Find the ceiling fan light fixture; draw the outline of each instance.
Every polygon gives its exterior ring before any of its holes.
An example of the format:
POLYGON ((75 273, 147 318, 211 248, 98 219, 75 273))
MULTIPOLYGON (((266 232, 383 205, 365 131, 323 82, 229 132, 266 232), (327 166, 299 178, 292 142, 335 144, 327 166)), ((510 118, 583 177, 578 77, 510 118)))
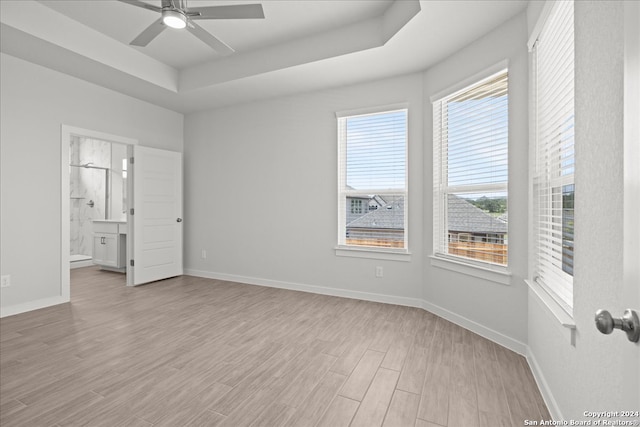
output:
POLYGON ((162 22, 166 25, 172 28, 179 29, 184 29, 187 24, 186 16, 179 11, 175 10, 166 10, 162 12, 162 22))

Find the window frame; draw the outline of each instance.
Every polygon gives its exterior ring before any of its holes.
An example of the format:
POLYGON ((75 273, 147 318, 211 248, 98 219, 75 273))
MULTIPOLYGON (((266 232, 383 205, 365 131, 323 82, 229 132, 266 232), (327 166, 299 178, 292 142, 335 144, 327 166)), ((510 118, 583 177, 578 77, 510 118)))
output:
MULTIPOLYGON (((442 167, 442 160, 440 154, 440 136, 436 137, 436 131, 442 127, 436 120, 442 120, 435 115, 440 108, 436 105, 447 98, 451 98, 467 90, 471 89, 500 74, 506 72, 509 80, 509 60, 503 60, 484 70, 471 76, 448 88, 430 97, 432 109, 433 131, 433 209, 433 242, 431 260, 433 266, 455 271, 503 284, 510 285, 511 277, 509 258, 509 252, 507 252, 507 263, 503 265, 450 254, 442 250, 441 240, 443 234, 447 232, 447 241, 449 230, 445 230, 447 222, 447 198, 448 194, 479 193, 507 193, 507 206, 509 197, 509 169, 507 165, 507 178, 506 183, 472 185, 448 186, 443 184, 448 178, 446 167, 442 167)), ((510 117, 507 116, 507 150, 509 146, 510 134, 510 117)), ((507 223, 507 237, 509 234, 509 223, 507 223)))
MULTIPOLYGON (((539 260, 550 255, 540 249, 542 238, 540 232, 543 227, 538 227, 541 221, 543 205, 547 205, 548 215, 553 223, 546 231, 548 236, 553 233, 553 225, 560 228, 561 241, 559 246, 553 243, 553 247, 560 255, 563 265, 565 255, 564 246, 565 225, 564 220, 564 188, 573 185, 573 197, 575 197, 575 134, 573 138, 573 151, 570 164, 573 170, 570 174, 563 174, 563 162, 567 162, 567 157, 562 156, 560 162, 549 162, 545 167, 548 173, 543 173, 539 164, 541 144, 539 131, 541 111, 540 106, 540 85, 539 58, 540 38, 550 37, 554 41, 552 54, 569 47, 564 45, 560 49, 556 39, 560 34, 549 33, 551 23, 560 16, 559 7, 569 6, 573 7, 572 3, 558 2, 553 1, 546 4, 535 27, 528 44, 532 60, 532 99, 531 130, 530 190, 531 194, 530 205, 531 220, 530 225, 530 276, 527 282, 532 290, 541 298, 558 319, 567 327, 575 327, 573 320, 573 276, 564 270, 564 266, 556 268, 547 262, 543 263, 539 260), (544 203, 541 196, 545 190, 544 203), (553 210, 561 212, 559 216, 553 210), (556 203, 561 200, 559 208, 556 203), (541 190, 540 185, 546 186, 541 190)), ((571 253, 575 251, 575 242, 571 239, 571 253)), ((575 127, 575 102, 572 111, 575 127)), ((555 85, 554 93, 561 90, 555 85)), ((544 146, 543 150, 549 150, 550 146, 544 146)), ((572 42, 575 52, 575 37, 572 42)), ((572 197, 572 211, 575 202, 572 197)), ((558 84, 557 77, 552 83, 558 84)), ((547 236, 547 241, 555 239, 547 236)), ((575 74, 575 62, 573 62, 573 69, 575 74)), ((574 23, 571 18, 568 22, 574 23)), ((576 216, 574 211, 572 219, 576 216)))
MULTIPOLYGON (((338 187, 337 192, 338 200, 337 243, 335 247, 335 252, 337 256, 403 261, 410 261, 408 216, 409 208, 408 191, 409 181, 409 107, 409 103, 398 103, 336 112, 338 160, 338 187), (368 188, 363 190, 347 189, 346 162, 346 121, 353 117, 376 115, 404 111, 406 115, 405 132, 404 157, 405 166, 404 175, 404 189, 394 189, 368 188), (404 200, 404 225, 403 238, 404 242, 402 248, 355 245, 346 244, 346 237, 347 197, 369 196, 373 194, 383 196, 402 196, 404 200)), ((368 204, 363 204, 363 215, 376 210, 369 210, 368 204)))

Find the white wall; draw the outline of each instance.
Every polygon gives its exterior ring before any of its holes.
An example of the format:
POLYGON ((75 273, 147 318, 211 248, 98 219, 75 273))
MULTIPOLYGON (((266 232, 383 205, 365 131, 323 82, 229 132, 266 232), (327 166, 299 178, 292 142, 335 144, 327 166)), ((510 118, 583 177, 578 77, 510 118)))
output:
POLYGON ((140 144, 182 152, 183 140, 183 115, 167 110, 1 53, 0 60, 0 120, 2 124, 0 136, 1 169, 0 268, 2 275, 11 275, 12 286, 1 290, 1 305, 3 314, 60 301, 61 291, 60 238, 70 239, 60 235, 61 221, 70 219, 61 217, 61 124, 137 139, 140 144))
MULTIPOLYGON (((618 318, 623 310, 635 304, 624 298, 622 270, 624 232, 623 227, 623 67, 624 19, 623 2, 584 2, 575 2, 575 37, 576 41, 575 104, 576 207, 574 291, 574 318, 576 326, 575 345, 572 345, 569 330, 561 326, 534 294, 530 293, 528 308, 529 321, 528 334, 531 359, 550 410, 555 418, 567 420, 586 419, 583 411, 639 409, 638 392, 622 393, 625 384, 637 384, 638 366, 623 366, 621 351, 635 351, 637 360, 638 345, 631 344, 621 331, 606 337, 597 331, 594 324, 594 312, 601 308, 609 309, 618 318)), ((637 126, 636 118, 629 118, 637 126)))
MULTIPOLYGON (((185 272, 192 274, 427 307, 522 352, 526 337, 526 291, 521 279, 526 276, 526 169, 510 168, 510 265, 514 280, 507 286, 432 267, 428 257, 431 253, 431 108, 428 97, 504 59, 510 60, 510 154, 512 164, 526 164, 527 122, 526 18, 523 13, 426 72, 361 84, 190 114, 185 118, 185 272), (411 254, 410 262, 341 257, 334 254, 337 236, 337 157, 335 112, 400 102, 409 102, 409 242, 411 254), (384 278, 375 278, 375 266, 384 266, 384 278)), ((5 55, 2 62, 2 137, 2 274, 12 274, 14 286, 3 290, 3 307, 59 296, 60 153, 59 128, 61 123, 139 139, 141 144, 176 150, 182 149, 182 116, 5 55), (48 215, 22 214, 11 207, 31 204, 34 194, 48 215), (19 166, 31 162, 30 171, 19 166), (29 268, 37 260, 41 269, 29 268), (43 178, 33 181, 33 171, 43 178), (12 224, 21 224, 19 232, 12 224)))
MULTIPOLYGON (((578 333, 573 347, 568 333, 525 287, 522 279, 527 276, 527 71, 526 39, 542 6, 533 1, 527 17, 520 15, 425 72, 379 81, 191 114, 185 119, 185 265, 187 273, 425 306, 453 319, 489 331, 513 344, 526 344, 552 413, 565 419, 579 419, 585 410, 635 409, 614 392, 626 375, 593 326, 594 310, 614 303, 621 282, 622 190, 622 7, 620 2, 576 2, 577 71, 576 136, 580 135, 577 174, 575 316, 578 333), (510 268, 513 274, 511 285, 502 285, 433 267, 428 261, 432 242, 431 170, 431 108, 428 97, 504 59, 510 59, 510 268), (335 111, 409 101, 410 180, 409 235, 412 262, 385 261, 335 256, 337 215, 336 178, 337 157, 335 111), (374 274, 376 265, 384 266, 385 278, 377 279, 374 274)), ((1 274, 12 274, 13 287, 2 289, 2 307, 13 307, 60 296, 60 123, 139 139, 140 144, 181 151, 183 134, 182 116, 76 79, 2 54, 1 83, 1 274)), ((620 333, 606 338, 621 343, 627 338, 620 333)))
POLYGON ((405 303, 417 303, 421 295, 421 267, 424 257, 422 246, 422 83, 420 73, 381 81, 259 102, 187 115, 185 121, 185 266, 187 273, 324 292, 344 291, 343 295, 367 297, 377 294, 397 297, 405 303), (336 112, 399 102, 409 102, 409 237, 412 262, 374 260, 336 256, 334 249, 337 243, 337 139, 336 112), (375 266, 384 266, 384 278, 375 278, 375 266), (207 250, 207 259, 201 259, 201 249, 207 250))
POLYGON ((516 166, 511 169, 510 231, 512 284, 507 286, 431 267, 428 257, 431 253, 431 140, 431 108, 429 96, 504 59, 510 60, 510 151, 513 164, 527 164, 527 87, 526 16, 522 14, 426 72, 352 86, 191 114, 185 118, 185 269, 191 274, 401 303, 426 307, 450 318, 522 352, 526 341, 526 291, 522 279, 526 276, 527 220, 527 170, 516 166), (335 112, 398 102, 409 102, 409 244, 412 257, 410 262, 337 257, 334 250, 337 240, 337 144, 335 112), (374 278, 377 265, 384 266, 384 278, 374 278), (200 258, 204 248, 208 258, 200 258))
POLYGON ((523 353, 527 338, 527 291, 523 280, 527 275, 527 218, 528 154, 528 110, 527 23, 525 14, 520 14, 480 39, 428 70, 424 75, 424 157, 426 194, 424 208, 425 234, 425 250, 427 254, 432 253, 433 230, 431 226, 433 219, 432 187, 433 181, 431 165, 433 160, 432 143, 433 130, 431 97, 503 61, 508 59, 509 77, 509 196, 508 204, 509 218, 509 269, 512 274, 511 284, 505 285, 433 266, 428 259, 424 260, 424 298, 436 313, 465 325, 467 321, 475 322, 496 333, 488 336, 523 353))

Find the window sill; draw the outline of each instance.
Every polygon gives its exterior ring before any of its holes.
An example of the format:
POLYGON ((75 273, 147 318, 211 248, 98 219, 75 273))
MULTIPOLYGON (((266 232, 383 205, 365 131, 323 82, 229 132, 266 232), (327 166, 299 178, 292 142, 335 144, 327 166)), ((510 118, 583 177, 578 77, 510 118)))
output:
POLYGON ((444 257, 443 256, 431 255, 431 265, 440 268, 464 274, 505 285, 510 285, 512 274, 505 268, 501 267, 493 268, 476 265, 444 257))
POLYGON ((411 253, 405 249, 396 249, 374 248, 366 247, 342 246, 335 247, 335 252, 336 256, 362 258, 410 262, 411 260, 411 253))
POLYGON ((576 324, 574 318, 561 307, 559 303, 554 300, 540 285, 533 280, 525 280, 525 282, 529 288, 548 310, 558 321, 562 326, 571 329, 576 329, 576 324))

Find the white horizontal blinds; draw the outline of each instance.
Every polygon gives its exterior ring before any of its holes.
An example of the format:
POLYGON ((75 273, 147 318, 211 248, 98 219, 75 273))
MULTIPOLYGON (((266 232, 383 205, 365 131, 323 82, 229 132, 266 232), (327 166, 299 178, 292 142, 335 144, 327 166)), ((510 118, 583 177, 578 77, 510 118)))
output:
POLYGON ((574 55, 573 2, 559 1, 554 6, 534 46, 536 69, 536 155, 533 181, 534 205, 534 227, 536 250, 534 277, 571 313, 573 302, 573 272, 574 194, 575 190, 574 177, 574 55))
POLYGON ((507 234, 508 224, 507 201, 508 173, 508 72, 504 70, 475 84, 434 102, 434 217, 434 248, 436 253, 465 258, 475 261, 503 265, 507 264, 507 234))
POLYGON ((433 186, 433 224, 434 254, 447 254, 447 240, 444 235, 447 231, 447 223, 446 219, 447 209, 447 194, 445 190, 447 183, 447 141, 448 139, 447 128, 445 124, 446 116, 443 111, 443 102, 439 101, 433 102, 433 186))
POLYGON ((347 204, 345 191, 347 190, 346 181, 346 119, 342 118, 338 118, 338 192, 338 233, 337 240, 339 245, 345 245, 345 227, 348 215, 345 215, 346 210, 351 208, 347 204))
POLYGON ((346 117, 346 184, 355 190, 380 189, 404 189, 405 185, 406 172, 406 110, 350 117, 346 117))
POLYGON ((405 217, 406 198, 407 122, 407 109, 399 109, 377 113, 346 116, 338 118, 339 136, 340 176, 339 189, 340 193, 339 208, 339 244, 361 246, 406 248, 405 217))
POLYGON ((507 91, 507 73, 502 73, 493 78, 448 100, 446 104, 446 126, 448 130, 448 187, 503 184, 507 183, 508 102, 507 91))

